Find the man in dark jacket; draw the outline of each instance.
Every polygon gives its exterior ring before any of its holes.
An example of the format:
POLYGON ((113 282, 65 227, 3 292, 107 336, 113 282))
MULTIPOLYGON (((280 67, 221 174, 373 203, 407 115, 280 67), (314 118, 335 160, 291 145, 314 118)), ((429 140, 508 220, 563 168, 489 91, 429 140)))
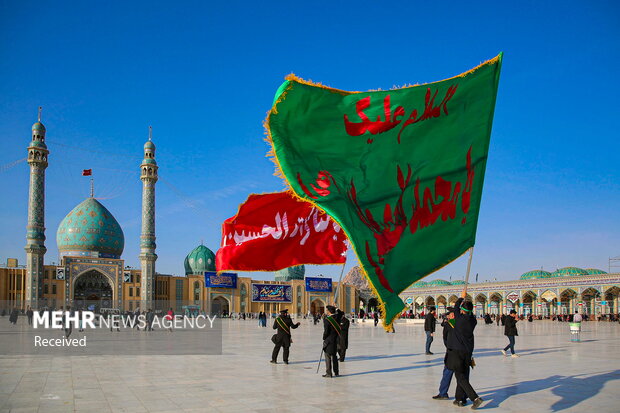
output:
POLYGON ((475 316, 473 316, 473 304, 469 301, 464 302, 465 290, 462 298, 457 299, 454 309, 454 316, 455 322, 454 329, 448 337, 448 345, 446 365, 450 370, 453 370, 457 381, 457 386, 454 404, 458 406, 463 406, 466 398, 470 398, 473 402, 472 409, 476 409, 481 405, 483 401, 474 390, 469 381, 469 371, 471 364, 474 347, 474 332, 477 322, 475 316))
POLYGON ((339 361, 341 362, 345 361, 346 351, 348 348, 348 332, 350 324, 349 320, 345 315, 343 311, 337 310, 339 318, 339 322, 341 329, 341 333, 339 337, 338 345, 338 349, 339 361))
POLYGON ((509 316, 505 320, 505 334, 509 340, 509 344, 501 351, 505 357, 507 354, 507 350, 510 349, 512 358, 519 357, 519 355, 515 353, 514 347, 515 343, 515 336, 518 336, 518 332, 516 327, 517 319, 517 314, 515 310, 510 310, 509 316))
POLYGON ((433 341, 434 333, 436 329, 436 320, 435 318, 436 314, 436 310, 434 306, 431 306, 428 313, 426 314, 425 319, 424 327, 426 335, 426 355, 431 355, 435 354, 430 351, 431 344, 433 341))
POLYGON ((280 311, 280 315, 274 320, 273 329, 277 329, 277 333, 272 338, 273 343, 274 341, 275 346, 272 353, 272 358, 270 362, 277 365, 277 358, 281 347, 283 347, 283 356, 284 364, 288 364, 289 356, 289 349, 292 341, 290 328, 295 329, 300 326, 300 322, 294 324, 288 314, 287 308, 280 311))
MULTIPOLYGON (((447 350, 444 359, 444 367, 440 384, 439 389, 439 393, 435 396, 433 396, 433 399, 438 400, 449 400, 448 392, 450 383, 454 374, 455 373, 446 366, 447 358, 447 350)), ((447 313, 441 324, 443 328, 443 340, 446 350, 448 347, 448 338, 454 328, 454 315, 452 306, 447 308, 447 313)))
POLYGON ((324 320, 323 349, 325 354, 326 372, 322 377, 328 377, 339 376, 337 345, 342 332, 336 313, 336 308, 329 304, 326 308, 326 316, 324 320))

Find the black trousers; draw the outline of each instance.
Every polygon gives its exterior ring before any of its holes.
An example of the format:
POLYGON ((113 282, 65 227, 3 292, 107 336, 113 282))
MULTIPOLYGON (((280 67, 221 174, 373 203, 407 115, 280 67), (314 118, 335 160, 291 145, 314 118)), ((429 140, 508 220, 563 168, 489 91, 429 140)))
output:
POLYGON ((273 350, 272 355, 272 360, 277 362, 277 358, 281 347, 283 347, 283 361, 288 362, 289 358, 289 345, 280 342, 280 343, 276 344, 273 350))
POLYGON ((454 374, 456 378, 457 382, 457 386, 455 395, 455 399, 465 402, 468 398, 473 401, 478 398, 478 394, 474 390, 469 381, 469 369, 465 372, 459 372, 455 371, 454 374))
POLYGON ((339 347, 338 350, 338 354, 341 362, 345 360, 346 352, 347 349, 342 347, 339 347))
POLYGON ((331 355, 326 353, 325 352, 326 374, 329 375, 339 375, 338 355, 336 354, 331 355))

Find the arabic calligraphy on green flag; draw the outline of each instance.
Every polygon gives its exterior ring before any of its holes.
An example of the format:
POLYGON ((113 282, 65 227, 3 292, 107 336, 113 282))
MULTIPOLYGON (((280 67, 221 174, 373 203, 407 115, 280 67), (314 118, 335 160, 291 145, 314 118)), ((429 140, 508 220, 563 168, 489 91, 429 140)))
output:
POLYGON ((348 235, 371 286, 381 302, 385 328, 389 327, 405 306, 398 295, 413 283, 454 260, 474 245, 502 56, 500 55, 461 75, 442 81, 387 91, 349 92, 311 83, 290 75, 278 90, 266 122, 268 139, 272 146, 272 155, 281 173, 297 196, 318 206, 338 222, 348 235))

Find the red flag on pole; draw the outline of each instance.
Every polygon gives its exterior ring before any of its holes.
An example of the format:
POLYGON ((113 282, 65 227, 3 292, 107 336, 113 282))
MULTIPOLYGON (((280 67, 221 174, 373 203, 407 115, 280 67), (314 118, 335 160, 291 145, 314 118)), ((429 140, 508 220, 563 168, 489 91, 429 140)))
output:
POLYGON ((221 247, 216 254, 216 271, 234 270, 241 271, 274 271, 296 265, 307 264, 340 264, 346 262, 347 238, 340 226, 327 215, 311 204, 300 200, 287 191, 282 193, 253 194, 240 206, 237 214, 223 222, 221 247))
POLYGON ((92 169, 84 169, 82 173, 83 176, 91 176, 92 174, 92 169))

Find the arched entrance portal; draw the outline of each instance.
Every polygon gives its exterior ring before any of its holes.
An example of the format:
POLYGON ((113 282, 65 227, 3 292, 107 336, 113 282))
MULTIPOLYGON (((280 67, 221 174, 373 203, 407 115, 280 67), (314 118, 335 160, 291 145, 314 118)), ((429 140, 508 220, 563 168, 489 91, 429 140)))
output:
POLYGON ((311 306, 310 310, 313 315, 318 314, 318 315, 322 315, 324 313, 325 305, 323 301, 319 299, 316 299, 311 302, 311 306))
POLYGON ((224 316, 228 316, 230 310, 229 307, 229 303, 226 298, 222 296, 218 296, 212 300, 211 307, 211 314, 216 315, 220 317, 224 316))
POLYGON ((75 309, 81 309, 85 310, 98 311, 102 308, 112 308, 113 290, 108 278, 97 270, 90 270, 83 273, 76 278, 74 285, 74 289, 73 305, 75 309))

